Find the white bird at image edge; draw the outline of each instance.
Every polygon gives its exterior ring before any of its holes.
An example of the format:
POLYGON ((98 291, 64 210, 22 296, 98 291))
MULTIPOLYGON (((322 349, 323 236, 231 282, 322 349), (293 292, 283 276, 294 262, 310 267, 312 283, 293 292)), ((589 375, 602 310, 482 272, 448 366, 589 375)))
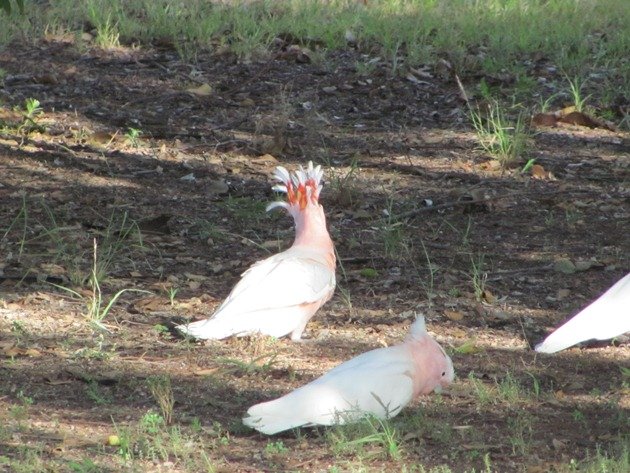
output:
POLYGON ((557 329, 542 342, 535 347, 536 352, 547 353, 554 353, 565 349, 581 342, 592 340, 608 340, 630 332, 630 273, 615 284, 597 299, 557 329))

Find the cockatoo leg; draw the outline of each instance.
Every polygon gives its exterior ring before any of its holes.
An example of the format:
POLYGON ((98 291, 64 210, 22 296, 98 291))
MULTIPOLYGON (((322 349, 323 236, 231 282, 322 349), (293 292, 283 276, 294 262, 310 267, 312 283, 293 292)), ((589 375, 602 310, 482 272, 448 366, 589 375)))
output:
POLYGON ((293 342, 304 342, 306 341, 301 338, 303 332, 304 332, 308 320, 304 320, 306 321, 300 323, 291 333, 290 337, 293 342))

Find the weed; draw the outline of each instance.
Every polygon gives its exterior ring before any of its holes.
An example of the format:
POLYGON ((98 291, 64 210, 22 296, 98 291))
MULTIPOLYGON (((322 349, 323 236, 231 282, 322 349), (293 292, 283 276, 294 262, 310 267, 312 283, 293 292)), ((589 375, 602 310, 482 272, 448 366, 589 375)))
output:
POLYGON ((172 420, 174 401, 174 397, 170 378, 166 375, 161 375, 157 376, 152 376, 147 379, 149 388, 160 409, 165 423, 170 424, 172 420))
POLYGON ((373 74, 377 67, 380 60, 379 58, 366 60, 356 61, 354 67, 357 74, 361 76, 369 76, 373 74))
POLYGON ((518 382, 509 371, 508 371, 503 379, 497 382, 497 393, 501 399, 509 403, 515 403, 519 401, 523 398, 523 390, 518 382))
POLYGON ((570 93, 574 107, 577 112, 584 112, 586 102, 591 96, 589 95, 585 97, 582 94, 582 89, 587 82, 579 77, 575 77, 572 81, 568 76, 565 76, 569 84, 570 93))
POLYGON ((71 472, 76 473, 98 473, 104 470, 101 467, 88 458, 85 458, 80 461, 69 461, 67 466, 71 472))
POLYGON ((386 217, 380 228, 380 234, 383 242, 385 255, 391 258, 401 258, 409 254, 409 248, 404 230, 406 226, 404 221, 400 220, 394 215, 393 209, 394 197, 389 197, 387 203, 387 207, 385 211, 386 217))
POLYGON ((86 386, 85 391, 88 398, 96 404, 99 405, 110 404, 112 401, 110 397, 102 391, 98 383, 94 380, 90 380, 86 386))
POLYGON ((535 164, 536 160, 535 158, 530 158, 522 168, 520 172, 522 174, 524 174, 530 171, 534 164, 535 164))
POLYGON ((284 444, 281 440, 273 442, 268 442, 266 445, 264 450, 266 454, 271 455, 279 455, 286 454, 290 451, 284 444))
POLYGON ((18 258, 18 262, 23 253, 27 238, 28 220, 28 207, 26 201, 26 193, 23 193, 21 197, 22 197, 22 203, 19 211, 15 218, 11 222, 11 223, 3 235, 0 241, 5 240, 15 225, 17 225, 18 221, 22 221, 22 229, 19 247, 18 258))
POLYGON ((234 197, 230 194, 225 201, 218 203, 232 214, 237 219, 243 222, 259 221, 265 214, 266 203, 260 200, 249 197, 234 197))
POLYGON ((54 286, 65 291, 86 302, 87 310, 86 316, 93 326, 101 330, 108 331, 102 322, 109 312, 120 296, 126 292, 134 292, 151 294, 150 291, 126 288, 119 291, 106 303, 103 296, 99 281, 97 249, 97 244, 96 239, 93 240, 93 265, 92 274, 90 278, 90 282, 92 293, 90 297, 86 297, 82 294, 69 288, 55 284, 54 286))
POLYGON ((11 416, 18 424, 18 429, 22 429, 22 422, 28 418, 29 414, 30 407, 34 402, 32 398, 27 396, 20 390, 17 394, 17 398, 20 404, 11 406, 9 412, 11 416))
POLYGON ((148 411, 140 420, 140 425, 143 431, 147 432, 146 433, 155 435, 161 431, 165 424, 164 418, 160 415, 152 411, 148 411))
POLYGON ((102 48, 107 49, 115 48, 120 46, 120 34, 117 22, 113 22, 109 13, 106 18, 101 18, 94 5, 90 5, 90 17, 96 27, 96 36, 94 39, 95 43, 102 48))
POLYGON ((381 419, 368 415, 358 422, 338 426, 328 431, 327 436, 334 452, 338 454, 350 452, 359 453, 363 450, 365 446, 379 446, 386 457, 395 460, 401 459, 402 455, 401 439, 399 433, 393 426, 390 421, 381 419))
POLYGON ((168 294, 169 300, 171 307, 174 307, 175 303, 175 298, 179 290, 179 288, 171 287, 169 288, 168 289, 168 294))
POLYGON ((485 272, 484 261, 484 254, 479 254, 476 258, 472 255, 470 256, 471 268, 470 275, 475 297, 477 301, 482 301, 484 295, 485 289, 485 285, 487 278, 487 273, 485 272))
POLYGON ((252 358, 247 362, 231 358, 227 358, 221 357, 216 360, 218 363, 225 366, 222 372, 227 374, 238 373, 249 375, 257 373, 265 373, 272 369, 277 357, 277 352, 272 354, 266 354, 252 358), (263 364, 261 360, 267 360, 263 364))
POLYGON ((470 117, 477 136, 477 140, 483 150, 499 162, 503 168, 508 167, 524 155, 529 138, 524 119, 523 113, 519 113, 515 122, 511 123, 506 120, 505 113, 497 102, 493 100, 485 111, 470 109, 470 117))
POLYGON ((488 405, 492 403, 494 399, 494 396, 491 389, 486 385, 478 378, 476 377, 475 373, 471 371, 468 376, 468 381, 472 384, 473 390, 478 402, 478 406, 488 405))
POLYGON ((425 290, 425 291, 429 305, 431 308, 434 295, 434 291, 435 277, 440 267, 432 263, 427 249, 424 242, 421 238, 419 243, 421 243, 424 254, 429 272, 429 278, 427 282, 421 279, 421 283, 425 290))
POLYGON ((142 134, 142 131, 138 129, 130 127, 124 135, 127 140, 130 144, 132 146, 135 148, 139 148, 139 139, 142 134))
POLYGON ((518 412, 517 414, 508 417, 508 426, 511 432, 509 439, 512 449, 513 454, 527 455, 531 446, 531 441, 533 432, 532 421, 531 417, 524 413, 518 412))
POLYGON ((37 130, 38 131, 44 131, 44 128, 37 124, 36 121, 43 113, 43 110, 39 101, 39 100, 32 98, 27 98, 24 103, 24 110, 22 111, 23 119, 23 123, 18 127, 18 131, 25 129, 29 131, 37 130))
POLYGON ((22 339, 28 335, 28 331, 26 327, 22 321, 18 320, 13 320, 11 324, 11 333, 15 336, 17 344, 22 339))
POLYGON ((357 181, 359 170, 357 156, 353 157, 347 172, 341 172, 332 168, 330 170, 330 179, 329 192, 331 200, 341 207, 353 207, 359 200, 359 195, 357 181))
POLYGON ((162 324, 157 324, 153 326, 153 330, 159 335, 164 335, 169 333, 169 331, 168 327, 162 324))
POLYGON ((338 285, 337 286, 337 293, 338 293, 342 303, 346 306, 349 311, 352 312, 353 308, 352 300, 351 295, 349 290, 345 288, 338 285))

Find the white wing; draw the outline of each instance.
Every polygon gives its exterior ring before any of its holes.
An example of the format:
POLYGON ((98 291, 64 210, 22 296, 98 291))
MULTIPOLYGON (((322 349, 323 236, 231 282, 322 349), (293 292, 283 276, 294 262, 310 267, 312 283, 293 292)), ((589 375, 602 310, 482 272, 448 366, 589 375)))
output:
POLYGON ((602 340, 610 339, 630 331, 630 274, 628 274, 597 299, 547 337, 542 343, 536 346, 536 351, 544 353, 554 353, 581 342, 593 339, 602 340))
POLYGON ((289 250, 259 262, 248 269, 220 307, 215 313, 214 317, 226 317, 235 314, 298 305, 317 301, 328 295, 335 285, 335 274, 326 265, 324 258, 317 253, 300 253, 289 250))
POLYGON ((330 425, 350 421, 369 413, 381 418, 392 417, 398 414, 400 410, 410 402, 413 396, 413 383, 411 377, 413 370, 413 361, 405 346, 396 346, 367 352, 340 365, 314 381, 278 399, 251 407, 243 421, 247 425, 266 434, 272 434, 300 426, 317 425, 330 425))
POLYGON ((207 338, 218 339, 233 335, 244 335, 258 332, 279 337, 293 331, 306 318, 309 305, 316 309, 330 298, 335 286, 335 273, 326 264, 325 256, 320 252, 291 248, 289 250, 256 263, 243 274, 241 279, 218 309, 209 319, 176 327, 184 333, 199 338, 207 338))

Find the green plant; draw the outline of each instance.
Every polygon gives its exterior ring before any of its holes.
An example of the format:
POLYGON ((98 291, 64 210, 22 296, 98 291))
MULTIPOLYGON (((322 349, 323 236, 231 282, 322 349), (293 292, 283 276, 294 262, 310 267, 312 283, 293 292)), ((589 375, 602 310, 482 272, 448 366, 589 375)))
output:
POLYGON ((86 302, 87 310, 86 315, 91 324, 97 328, 102 330, 109 331, 102 322, 118 299, 121 296, 126 292, 133 292, 151 294, 151 292, 144 290, 127 288, 120 290, 111 297, 108 302, 104 299, 99 281, 98 267, 97 246, 96 238, 93 241, 93 264, 92 273, 89 281, 92 291, 91 297, 87 297, 77 291, 55 284, 54 286, 67 292, 86 302))
POLYGON ((11 406, 9 412, 11 416, 18 424, 18 428, 22 428, 22 422, 28 418, 29 414, 30 406, 34 403, 33 398, 25 395, 21 389, 17 394, 17 399, 19 402, 19 404, 11 406))
POLYGON ((174 395, 172 390, 170 377, 166 375, 161 375, 157 376, 152 376, 147 379, 149 388, 160 409, 164 421, 167 425, 171 423, 172 419, 174 403, 174 395))
POLYGON ((19 12, 23 14, 24 12, 24 0, 0 0, 0 9, 4 10, 7 15, 10 15, 12 11, 12 3, 13 1, 18 8, 19 12))
POLYGON ((527 413, 517 412, 516 415, 511 415, 508 419, 508 427, 511 433, 509 440, 512 447, 513 454, 527 455, 530 451, 533 432, 534 431, 532 419, 527 413))
POLYGON ((101 467, 88 458, 85 458, 80 461, 69 461, 67 465, 71 472, 76 473, 98 473, 103 471, 101 467))
POLYGON ((45 128, 37 123, 37 119, 43 114, 43 110, 39 101, 39 100, 32 98, 26 98, 24 104, 24 109, 20 111, 18 107, 15 109, 21 112, 23 119, 22 124, 18 127, 18 131, 24 131, 28 132, 35 131, 44 132, 45 128))
POLYGON ((507 120, 504 112, 498 102, 493 100, 485 111, 470 109, 470 117, 477 136, 477 140, 483 150, 499 162, 504 169, 523 156, 526 150, 529 137, 522 112, 518 114, 516 121, 512 123, 507 120))
POLYGON ((266 354, 252 358, 246 362, 237 359, 221 357, 216 360, 219 364, 226 366, 226 368, 222 371, 225 373, 241 373, 249 375, 256 373, 265 373, 272 369, 278 355, 276 352, 272 354, 266 354), (267 359, 264 363, 260 361, 267 359))
POLYGON ((534 164, 535 164, 536 160, 535 158, 529 158, 526 163, 522 168, 520 172, 522 173, 520 174, 524 174, 530 171, 534 164))
POLYGON ((379 446, 386 457, 395 460, 401 459, 403 451, 402 452, 401 439, 398 430, 393 426, 389 420, 380 419, 370 415, 367 415, 358 422, 353 422, 346 424, 340 425, 328 431, 327 437, 333 449, 336 453, 357 452, 361 450, 366 446, 379 446))
POLYGON ((401 258, 409 254, 409 248, 404 230, 406 226, 404 221, 400 220, 395 216, 393 208, 394 198, 389 196, 387 203, 387 208, 385 212, 385 218, 380 228, 380 235, 383 242, 385 255, 392 258, 401 258))
POLYGON ((22 202, 18 213, 12 221, 0 240, 0 241, 4 241, 10 233, 14 226, 17 225, 18 221, 22 221, 22 228, 19 247, 18 257, 18 261, 19 261, 23 253, 25 245, 27 240, 28 222, 28 207, 26 201, 26 193, 22 193, 22 202))
POLYGON ((330 192, 329 190, 331 200, 341 207, 352 207, 358 200, 358 190, 356 182, 358 177, 359 171, 358 161, 356 155, 352 159, 348 170, 344 172, 340 172, 331 167, 330 172, 330 192))
POLYGON ((157 324, 153 326, 153 330, 159 335, 162 334, 167 334, 170 332, 169 331, 168 327, 162 324, 157 324))
POLYGON ((585 97, 582 94, 582 90, 585 84, 586 84, 586 80, 581 79, 580 77, 576 77, 572 80, 567 76, 565 76, 569 84, 570 93, 576 112, 583 112, 587 101, 591 96, 589 95, 585 97))
POLYGON ((138 129, 130 127, 127 131, 124 136, 128 141, 134 148, 138 148, 139 146, 139 139, 142 134, 142 131, 138 129))
POLYGON ((484 261, 485 256, 482 254, 480 254, 475 257, 472 254, 470 257, 471 268, 470 275, 475 297, 477 301, 482 301, 485 291, 485 285, 487 278, 487 272, 485 272, 485 268, 484 261))
POLYGON ((429 272, 429 278, 427 282, 421 279, 421 283, 425 290, 425 291, 429 305, 431 308, 434 295, 435 277, 439 269, 437 265, 432 263, 428 251, 424 242, 421 238, 420 241, 426 261, 429 272))
POLYGON ((143 431, 147 432, 146 433, 155 435, 161 431, 165 424, 165 420, 161 415, 156 413, 152 411, 148 411, 140 420, 140 425, 143 431))
POLYGON ((168 289, 168 294, 169 300, 171 307, 174 307, 175 303, 175 298, 179 290, 179 288, 171 287, 169 288, 168 289))
POLYGON ((96 26, 96 36, 94 39, 95 43, 99 46, 106 49, 120 47, 120 35, 118 25, 118 23, 113 22, 110 15, 102 19, 100 16, 94 9, 91 13, 91 16, 96 26))
POLYGON ((479 406, 488 405, 492 403, 494 399, 494 396, 491 389, 483 383, 483 381, 476 377, 475 373, 471 371, 468 376, 468 380, 472 385, 473 390, 479 406))
POLYGON ((87 397, 91 400, 98 405, 102 405, 111 403, 111 399, 107 394, 103 393, 98 383, 94 380, 90 380, 87 384, 85 389, 87 397))
POLYGON ((279 440, 277 441, 271 441, 267 443, 264 450, 266 454, 271 455, 277 455, 289 453, 289 449, 284 445, 283 441, 279 440))

